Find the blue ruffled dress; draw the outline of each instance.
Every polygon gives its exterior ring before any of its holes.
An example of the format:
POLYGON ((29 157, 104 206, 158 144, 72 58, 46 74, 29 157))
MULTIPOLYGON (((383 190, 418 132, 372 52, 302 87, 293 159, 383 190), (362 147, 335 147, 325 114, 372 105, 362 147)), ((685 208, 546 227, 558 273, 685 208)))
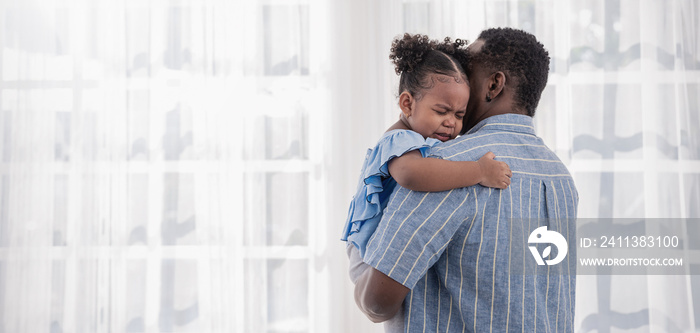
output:
POLYGON ((392 159, 413 150, 419 150, 422 156, 426 157, 427 150, 441 141, 431 138, 424 139, 419 133, 409 130, 392 130, 384 134, 374 148, 368 150, 362 168, 357 190, 351 202, 341 240, 346 241, 359 249, 360 255, 364 257, 365 249, 370 238, 375 231, 381 219, 383 211, 387 204, 388 199, 396 186, 396 182, 390 175, 388 168, 388 162, 392 159))

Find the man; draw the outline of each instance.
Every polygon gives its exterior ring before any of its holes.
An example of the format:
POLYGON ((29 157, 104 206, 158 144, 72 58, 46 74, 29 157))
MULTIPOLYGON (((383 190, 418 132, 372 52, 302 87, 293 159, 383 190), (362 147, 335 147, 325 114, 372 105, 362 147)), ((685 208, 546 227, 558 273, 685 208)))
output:
POLYGON ((357 306, 374 322, 382 322, 392 318, 398 312, 403 312, 403 330, 407 332, 502 332, 511 331, 572 332, 575 300, 575 259, 573 251, 557 266, 538 266, 533 258, 538 252, 545 261, 551 250, 525 251, 526 246, 542 234, 532 231, 543 226, 550 232, 556 231, 569 240, 575 240, 575 223, 578 195, 569 172, 552 151, 535 135, 532 118, 548 77, 549 55, 532 34, 509 28, 486 29, 467 50, 471 59, 467 69, 471 92, 464 124, 468 132, 457 139, 440 144, 431 149, 431 156, 453 160, 476 160, 490 150, 509 165, 513 172, 510 188, 503 190, 475 186, 443 192, 413 192, 400 187, 394 192, 377 230, 368 245, 364 261, 371 266, 360 275, 355 288, 357 306))

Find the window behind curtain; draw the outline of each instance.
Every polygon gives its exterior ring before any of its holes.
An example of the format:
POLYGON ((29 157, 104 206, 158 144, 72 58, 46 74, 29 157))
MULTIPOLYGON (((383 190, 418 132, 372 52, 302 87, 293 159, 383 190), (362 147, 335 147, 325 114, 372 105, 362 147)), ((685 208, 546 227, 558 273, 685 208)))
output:
MULTIPOLYGON (((460 1, 410 0, 374 2, 309 0, 207 1, 174 1, 35 2, 5 1, 0 8, 0 332, 324 332, 337 328, 328 315, 367 321, 356 312, 334 313, 341 303, 354 307, 351 291, 334 301, 327 298, 347 279, 344 271, 327 272, 329 247, 343 247, 328 237, 342 226, 342 220, 329 221, 325 206, 339 195, 326 184, 355 183, 356 174, 327 179, 328 145, 354 148, 355 138, 329 136, 326 128, 347 126, 327 123, 346 101, 332 101, 335 78, 327 67, 331 46, 345 45, 342 66, 364 65, 351 70, 369 72, 369 81, 343 81, 373 88, 350 98, 367 100, 372 110, 346 110, 371 117, 360 121, 372 129, 396 115, 374 109, 395 105, 394 87, 386 84, 397 81, 387 57, 392 36, 405 32, 473 39, 486 26, 512 26, 534 33, 552 55, 550 77, 535 118, 538 134, 569 166, 579 187, 581 217, 700 217, 700 135, 700 58, 700 8, 694 0, 508 0, 460 1), (344 17, 324 18, 330 4, 342 7, 344 17), (340 31, 351 39, 328 35, 340 31), (352 22, 352 27, 338 27, 339 22, 352 22)), ((697 275, 674 277, 587 276, 578 278, 577 330, 620 330, 616 317, 638 329, 696 330, 700 319, 700 280, 697 275)), ((700 270, 696 248, 689 248, 687 258, 700 270)), ((687 234, 698 233, 698 225, 687 223, 687 234)), ((356 173, 362 161, 346 159, 356 173)))
POLYGON ((0 332, 321 332, 313 310, 319 290, 312 287, 321 276, 315 270, 316 249, 323 204, 325 183, 321 157, 323 131, 325 97, 320 64, 324 51, 311 52, 322 31, 317 25, 318 6, 305 1, 36 2, 27 4, 19 1, 0 4, 0 287, 0 332))

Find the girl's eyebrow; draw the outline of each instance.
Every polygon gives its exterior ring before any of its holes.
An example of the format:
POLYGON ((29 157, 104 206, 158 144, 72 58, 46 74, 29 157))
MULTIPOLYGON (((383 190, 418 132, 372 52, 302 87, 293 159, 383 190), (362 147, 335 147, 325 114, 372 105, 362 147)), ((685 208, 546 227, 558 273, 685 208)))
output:
MULTIPOLYGON (((435 106, 441 108, 445 109, 447 111, 452 111, 454 110, 450 107, 444 104, 438 103, 436 103, 435 106)), ((464 110, 456 110, 455 113, 466 113, 466 109, 462 109, 464 110)))
POLYGON ((448 111, 451 111, 452 109, 451 107, 444 104, 438 103, 436 103, 435 107, 440 107, 448 111))

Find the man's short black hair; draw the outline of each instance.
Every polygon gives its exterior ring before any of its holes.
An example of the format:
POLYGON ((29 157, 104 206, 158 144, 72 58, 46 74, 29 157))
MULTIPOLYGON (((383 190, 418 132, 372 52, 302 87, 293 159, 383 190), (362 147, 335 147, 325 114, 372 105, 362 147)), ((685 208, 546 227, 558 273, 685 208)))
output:
POLYGON ((534 116, 541 94, 547 83, 550 59, 548 53, 542 44, 538 42, 534 35, 521 30, 510 28, 491 28, 481 32, 478 38, 485 42, 480 50, 470 62, 484 65, 494 71, 501 71, 505 73, 507 78, 515 81, 517 88, 515 92, 515 101, 516 105, 525 109, 528 115, 534 116))

